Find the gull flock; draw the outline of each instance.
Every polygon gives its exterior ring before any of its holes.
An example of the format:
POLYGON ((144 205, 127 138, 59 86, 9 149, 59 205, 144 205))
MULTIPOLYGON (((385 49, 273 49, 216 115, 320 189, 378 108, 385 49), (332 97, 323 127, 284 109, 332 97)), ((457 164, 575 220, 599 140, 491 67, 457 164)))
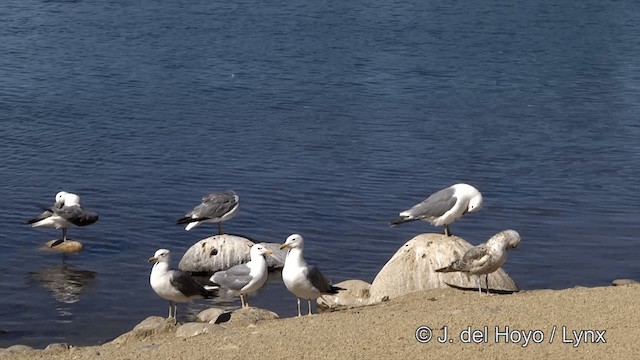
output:
MULTIPOLYGON (((148 261, 153 263, 149 279, 150 286, 158 296, 169 302, 168 318, 177 319, 177 304, 195 300, 216 297, 222 295, 239 296, 242 308, 249 307, 248 296, 257 293, 267 282, 268 270, 266 258, 272 255, 272 251, 261 244, 254 244, 250 250, 250 260, 214 273, 208 280, 214 285, 201 285, 188 273, 171 267, 171 252, 167 249, 158 249, 148 261)), ((427 222, 434 226, 444 226, 444 236, 452 236, 450 225, 464 215, 480 210, 483 205, 483 198, 480 192, 471 185, 459 183, 435 192, 423 201, 406 210, 399 213, 399 217, 389 222, 392 226, 420 220, 427 222)), ((289 235, 279 249, 288 249, 282 272, 284 286, 296 297, 298 317, 302 315, 301 300, 307 300, 308 315, 312 314, 311 302, 325 295, 333 295, 345 289, 333 285, 317 266, 308 264, 303 255, 305 239, 299 234, 289 235)), ((484 243, 471 248, 447 266, 434 270, 438 272, 458 272, 474 277, 480 293, 482 293, 479 279, 483 274, 486 278, 487 293, 489 292, 488 275, 497 270, 505 263, 507 250, 517 247, 520 242, 520 236, 515 230, 506 230, 497 234, 484 243)), ((62 230, 62 236, 56 243, 68 242, 67 229, 72 226, 88 226, 98 221, 98 214, 83 207, 80 203, 80 196, 62 190, 56 194, 54 204, 39 215, 27 221, 32 227, 48 227, 62 230)), ((222 223, 236 216, 239 208, 239 196, 231 190, 206 194, 200 203, 178 220, 175 224, 184 225, 186 232, 204 223, 217 223, 218 234, 222 234, 222 223)))

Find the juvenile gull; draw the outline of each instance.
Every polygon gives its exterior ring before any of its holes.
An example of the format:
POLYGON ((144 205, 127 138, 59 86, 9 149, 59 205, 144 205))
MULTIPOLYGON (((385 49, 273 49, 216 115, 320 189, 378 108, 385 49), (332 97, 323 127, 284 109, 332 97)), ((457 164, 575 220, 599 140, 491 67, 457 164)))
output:
POLYGON ((340 290, 345 290, 338 287, 332 286, 328 278, 325 277, 316 266, 307 264, 303 257, 304 240, 300 234, 292 234, 286 239, 285 243, 280 246, 280 249, 289 248, 282 272, 283 281, 287 289, 295 295, 297 299, 298 316, 301 316, 301 312, 300 297, 308 300, 308 314, 312 315, 311 301, 316 299, 324 294, 335 294, 340 290))
POLYGON ((435 226, 444 226, 445 236, 452 236, 449 225, 468 212, 474 212, 480 210, 483 205, 483 198, 480 192, 471 185, 460 183, 438 191, 430 196, 425 200, 409 209, 399 213, 400 218, 391 221, 390 225, 395 225, 418 220, 423 220, 428 222, 435 226))
POLYGON ((95 223, 98 219, 98 215, 94 212, 84 209, 80 204, 80 197, 72 193, 61 191, 56 194, 54 205, 46 210, 38 216, 26 222, 33 227, 45 227, 61 229, 63 234, 62 241, 67 241, 67 229, 70 225, 81 226, 89 225, 95 223))
POLYGON ((230 219, 235 216, 239 206, 239 198, 235 192, 231 190, 227 190, 217 193, 209 193, 202 198, 202 203, 198 205, 184 216, 176 221, 176 224, 187 224, 185 228, 187 231, 203 223, 218 223, 218 233, 222 235, 222 222, 230 219))
POLYGON ((482 294, 480 280, 480 275, 485 275, 487 291, 489 293, 488 275, 496 271, 505 263, 507 256, 507 250, 518 246, 521 239, 519 233, 513 230, 505 230, 493 236, 484 243, 473 247, 466 251, 461 258, 456 260, 448 266, 434 271, 439 272, 462 272, 469 276, 474 274, 480 295, 482 294))
POLYGON ((195 281, 186 273, 180 270, 170 268, 170 251, 166 249, 160 249, 155 252, 154 257, 149 258, 149 262, 154 262, 150 277, 150 285, 157 295, 169 301, 169 314, 168 319, 176 319, 177 309, 177 305, 173 302, 189 302, 195 299, 208 298, 216 296, 216 292, 210 289, 206 289, 195 281))
POLYGON ((242 308, 249 306, 248 301, 245 300, 245 296, 258 290, 266 283, 268 275, 268 269, 265 255, 271 255, 272 251, 261 244, 254 244, 250 250, 250 261, 244 264, 240 264, 232 267, 224 271, 218 271, 211 276, 210 281, 228 290, 229 294, 240 296, 242 308))

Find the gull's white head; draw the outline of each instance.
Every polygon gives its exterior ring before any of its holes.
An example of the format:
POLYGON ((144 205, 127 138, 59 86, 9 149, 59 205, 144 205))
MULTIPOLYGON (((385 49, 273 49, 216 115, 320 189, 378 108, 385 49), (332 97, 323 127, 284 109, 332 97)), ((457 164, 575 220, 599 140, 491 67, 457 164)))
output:
POLYGON ((71 193, 63 191, 61 191, 56 194, 55 199, 55 207, 57 208, 61 208, 64 206, 78 205, 80 202, 80 198, 78 195, 71 193))
POLYGON ((170 262, 170 251, 166 249, 160 249, 155 252, 154 256, 148 259, 149 262, 157 263, 160 262, 170 262))
POLYGON ((460 195, 468 198, 469 199, 466 212, 475 212, 479 210, 483 207, 483 198, 480 192, 474 187, 470 185, 466 184, 455 184, 456 192, 460 191, 460 195))
POLYGON ((304 241, 301 235, 297 234, 291 234, 281 246, 280 244, 280 249, 291 248, 297 248, 302 249, 304 244, 304 241))
POLYGON ((272 251, 261 244, 255 244, 251 247, 250 252, 250 257, 252 258, 261 256, 272 255, 272 251))
POLYGON ((517 231, 508 229, 510 230, 505 230, 498 233, 489 239, 486 243, 492 243, 499 247, 501 247, 504 249, 509 249, 516 248, 520 243, 521 239, 520 235, 517 231))

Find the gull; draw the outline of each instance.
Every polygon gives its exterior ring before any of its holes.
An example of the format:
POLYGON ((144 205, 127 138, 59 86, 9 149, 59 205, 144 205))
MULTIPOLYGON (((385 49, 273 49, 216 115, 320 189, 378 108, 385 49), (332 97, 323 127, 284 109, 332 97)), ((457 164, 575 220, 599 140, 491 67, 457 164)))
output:
POLYGON ((229 290, 229 294, 240 295, 241 303, 241 308, 249 307, 248 301, 245 300, 245 296, 258 290, 266 284, 268 273, 268 269, 265 255, 271 255, 272 251, 261 244, 254 244, 250 250, 250 261, 244 264, 236 265, 224 271, 218 271, 211 276, 210 281, 223 287, 229 290))
POLYGON ((286 256, 285 263, 282 272, 283 281, 287 289, 295 295, 297 299, 298 316, 301 316, 301 309, 300 298, 307 299, 308 305, 308 314, 312 315, 311 300, 315 300, 325 294, 335 294, 340 290, 345 290, 338 287, 332 286, 328 278, 324 276, 316 266, 307 264, 303 257, 303 253, 304 241, 302 236, 298 234, 291 234, 280 247, 280 249, 288 248, 289 250, 286 256))
POLYGON ((468 212, 474 212, 480 210, 483 205, 483 198, 480 192, 470 184, 459 183, 438 191, 431 195, 425 200, 409 209, 399 213, 400 218, 391 221, 390 225, 395 225, 418 220, 423 220, 428 222, 435 226, 440 226, 444 225, 444 232, 446 236, 452 236, 449 225, 468 212))
POLYGON ((188 231, 202 223, 218 223, 218 233, 222 235, 222 222, 230 219, 235 216, 239 206, 239 197, 233 190, 226 190, 218 193, 210 193, 202 197, 202 203, 193 208, 190 212, 186 213, 184 217, 177 220, 175 224, 187 224, 184 230, 188 231))
POLYGON ((168 319, 176 319, 177 309, 177 302, 190 302, 195 299, 208 298, 216 296, 216 292, 212 289, 206 289, 195 281, 189 274, 180 270, 170 268, 170 251, 166 249, 158 249, 155 253, 148 261, 154 263, 150 276, 150 285, 157 295, 169 301, 169 314, 168 319))
POLYGON ((476 283, 480 294, 482 294, 480 279, 480 275, 485 275, 487 293, 489 293, 488 275, 499 269, 505 262, 507 258, 507 250, 517 247, 521 239, 519 233, 514 230, 505 230, 498 233, 482 244, 472 247, 465 252, 462 257, 456 260, 448 266, 435 270, 437 272, 462 272, 466 274, 468 279, 470 275, 475 275, 476 283))
POLYGON ((46 210, 38 216, 26 222, 33 227, 47 227, 51 228, 62 229, 63 236, 61 241, 67 241, 67 228, 72 225, 79 226, 85 226, 95 223, 98 219, 98 215, 94 212, 84 209, 80 204, 80 197, 72 193, 61 191, 56 194, 54 205, 46 210))

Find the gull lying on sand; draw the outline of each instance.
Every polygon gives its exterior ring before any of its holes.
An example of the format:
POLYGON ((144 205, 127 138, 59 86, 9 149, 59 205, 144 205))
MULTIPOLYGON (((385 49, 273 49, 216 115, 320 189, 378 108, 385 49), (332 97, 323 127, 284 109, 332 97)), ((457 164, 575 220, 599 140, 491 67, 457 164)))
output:
POLYGON ((483 198, 480 192, 471 185, 460 183, 438 191, 430 196, 425 200, 409 209, 400 213, 398 219, 391 221, 390 225, 395 225, 418 220, 423 220, 428 222, 435 226, 444 226, 446 236, 452 236, 449 225, 468 212, 474 212, 480 210, 483 205, 483 198))
POLYGON ((184 216, 176 221, 176 224, 187 224, 185 228, 187 231, 203 223, 218 223, 218 233, 222 235, 222 222, 230 219, 235 216, 239 206, 239 197, 233 190, 225 190, 224 192, 216 193, 209 193, 202 198, 202 203, 198 205, 184 216))
POLYGON ((240 295, 242 309, 249 306, 248 301, 245 300, 245 296, 258 290, 266 283, 268 275, 268 269, 265 255, 271 255, 272 251, 260 244, 256 244, 251 247, 250 254, 250 261, 244 264, 240 264, 232 267, 224 271, 218 271, 211 276, 210 281, 228 290, 228 294, 240 295))
POLYGON ((80 204, 80 197, 75 194, 62 191, 56 194, 54 205, 46 210, 38 216, 26 222, 34 227, 45 227, 61 229, 63 235, 61 241, 67 241, 67 228, 72 225, 79 226, 85 226, 95 223, 98 219, 98 215, 94 212, 84 209, 80 204))
POLYGON ((173 302, 189 302, 195 299, 208 298, 216 296, 216 292, 211 289, 206 289, 195 281, 186 273, 180 270, 170 268, 170 251, 166 249, 160 249, 155 252, 154 257, 149 258, 149 262, 154 262, 150 277, 150 285, 157 295, 169 301, 169 314, 168 319, 176 319, 177 309, 177 305, 173 302))
POLYGON ((289 248, 282 272, 283 281, 287 289, 295 295, 297 299, 298 316, 301 316, 301 312, 300 297, 308 300, 308 314, 312 315, 311 301, 320 297, 324 294, 335 294, 340 290, 345 290, 338 287, 332 286, 328 278, 325 277, 316 266, 308 265, 303 258, 303 253, 304 241, 301 235, 297 234, 292 234, 286 239, 285 243, 280 246, 280 249, 289 248))
POLYGON ((505 263, 507 256, 507 250, 518 246, 521 239, 519 233, 513 230, 505 230, 492 237, 484 243, 473 247, 466 251, 461 258, 456 260, 448 266, 434 271, 439 272, 462 272, 469 276, 474 274, 480 295, 482 294, 480 280, 480 275, 485 275, 486 279, 487 293, 489 293, 488 275, 496 271, 505 263))

